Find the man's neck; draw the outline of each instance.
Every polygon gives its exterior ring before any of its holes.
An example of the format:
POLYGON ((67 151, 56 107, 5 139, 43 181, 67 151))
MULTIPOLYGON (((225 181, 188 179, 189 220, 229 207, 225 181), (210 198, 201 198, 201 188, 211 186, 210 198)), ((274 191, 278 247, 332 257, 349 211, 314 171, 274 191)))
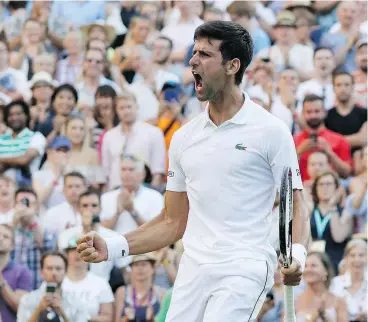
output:
POLYGON ((82 280, 86 277, 88 270, 87 271, 85 267, 75 267, 69 266, 68 269, 67 275, 70 280, 73 281, 78 281, 82 280))
POLYGON ((23 129, 17 130, 12 129, 13 131, 12 135, 13 137, 14 138, 18 136, 20 132, 21 133, 25 128, 21 128, 23 129))
POLYGON ((232 118, 241 108, 243 106, 244 100, 243 94, 239 87, 233 85, 228 89, 224 89, 221 94, 220 94, 213 100, 209 102, 209 115, 211 120, 218 126, 228 120, 232 118))
POLYGON ((5 267, 6 267, 10 260, 10 253, 4 253, 6 254, 1 254, 0 257, 0 273, 2 272, 5 267))
POLYGON ((336 109, 339 113, 340 114, 344 116, 349 114, 352 110, 354 107, 353 101, 351 98, 350 100, 346 102, 342 102, 337 100, 336 107, 336 109))
POLYGON ((317 72, 315 76, 315 79, 319 82, 324 85, 327 85, 332 83, 332 78, 331 74, 327 75, 323 75, 317 72))
POLYGON ((84 76, 84 80, 85 84, 89 87, 96 88, 99 86, 99 81, 100 77, 98 76, 94 77, 84 76))

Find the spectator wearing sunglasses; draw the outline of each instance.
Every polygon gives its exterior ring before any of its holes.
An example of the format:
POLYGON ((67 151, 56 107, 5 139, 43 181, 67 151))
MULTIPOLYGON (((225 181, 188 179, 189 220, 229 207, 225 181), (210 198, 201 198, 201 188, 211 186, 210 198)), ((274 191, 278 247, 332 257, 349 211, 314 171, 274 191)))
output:
MULTIPOLYGON (((117 232, 104 227, 100 223, 101 206, 99 193, 95 190, 89 189, 80 195, 79 200, 79 212, 82 219, 81 224, 67 229, 60 234, 58 240, 58 246, 61 250, 69 248, 69 242, 73 236, 78 236, 89 232, 93 230, 97 232, 102 236, 107 237, 112 237, 117 235, 117 232)), ((130 262, 130 258, 120 258, 122 259, 111 261, 107 261, 99 263, 94 263, 90 265, 90 272, 91 272, 107 281, 109 281, 110 273, 114 266, 121 268, 129 264, 130 262)))

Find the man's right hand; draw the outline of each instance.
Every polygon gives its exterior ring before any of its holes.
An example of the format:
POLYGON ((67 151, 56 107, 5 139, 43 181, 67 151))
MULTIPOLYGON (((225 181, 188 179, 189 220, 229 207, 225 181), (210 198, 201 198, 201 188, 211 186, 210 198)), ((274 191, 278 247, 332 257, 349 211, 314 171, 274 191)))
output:
POLYGON ((51 296, 48 294, 46 294, 42 299, 38 306, 38 311, 41 312, 45 311, 49 306, 50 308, 51 302, 51 296))
POLYGON ((77 242, 78 245, 77 250, 81 257, 85 262, 96 263, 108 260, 108 256, 107 245, 105 241, 100 235, 93 231, 80 237, 77 242))
POLYGON ((299 156, 300 155, 304 153, 312 150, 316 150, 317 148, 317 143, 311 139, 307 139, 303 141, 302 141, 297 148, 297 152, 299 156))

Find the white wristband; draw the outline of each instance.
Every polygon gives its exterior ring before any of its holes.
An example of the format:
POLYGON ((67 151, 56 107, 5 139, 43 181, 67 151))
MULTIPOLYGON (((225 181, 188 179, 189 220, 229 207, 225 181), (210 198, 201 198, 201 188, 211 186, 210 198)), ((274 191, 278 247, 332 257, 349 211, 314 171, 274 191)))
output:
POLYGON ((307 251, 305 247, 301 244, 292 244, 292 257, 299 262, 301 266, 301 270, 304 271, 306 260, 307 255, 307 251))
POLYGON ((124 257, 127 257, 129 254, 129 246, 127 241, 125 237, 121 235, 117 236, 116 236, 109 238, 105 238, 106 246, 107 244, 108 257, 108 261, 124 257))

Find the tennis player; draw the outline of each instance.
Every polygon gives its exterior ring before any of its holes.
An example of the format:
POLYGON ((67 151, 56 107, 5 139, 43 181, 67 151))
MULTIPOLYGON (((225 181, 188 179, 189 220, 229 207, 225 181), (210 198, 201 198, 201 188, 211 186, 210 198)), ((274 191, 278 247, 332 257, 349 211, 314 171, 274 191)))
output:
POLYGON ((166 322, 178 322, 255 321, 267 293, 271 289, 277 262, 276 254, 268 239, 271 228, 271 211, 284 166, 290 166, 293 170, 294 203, 293 238, 293 261, 289 269, 282 270, 285 285, 297 285, 300 281, 306 258, 306 247, 309 237, 309 218, 302 200, 302 186, 294 143, 289 130, 283 123, 260 106, 252 102, 239 88, 245 70, 252 59, 253 46, 250 34, 239 25, 231 22, 216 21, 203 24, 195 30, 195 45, 190 63, 194 74, 196 96, 201 101, 209 101, 205 111, 178 130, 171 141, 167 189, 165 196, 165 207, 157 217, 124 236, 104 239, 95 232, 82 236, 78 242, 78 251, 86 262, 99 262, 125 256, 150 252, 172 244, 182 238, 185 250, 174 287, 171 304, 166 322))

